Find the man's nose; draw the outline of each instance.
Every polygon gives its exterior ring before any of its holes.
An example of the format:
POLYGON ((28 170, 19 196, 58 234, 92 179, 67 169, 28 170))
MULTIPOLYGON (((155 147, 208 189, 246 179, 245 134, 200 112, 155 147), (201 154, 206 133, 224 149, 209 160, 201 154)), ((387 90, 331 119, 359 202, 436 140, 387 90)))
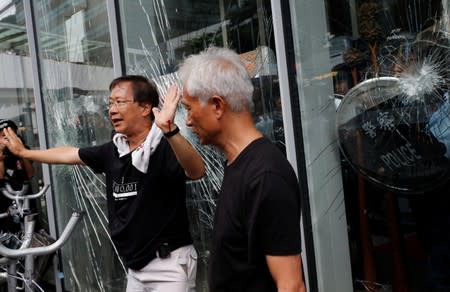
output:
POLYGON ((117 107, 114 103, 113 105, 109 107, 108 111, 109 115, 114 114, 112 113, 117 113, 117 107))
POLYGON ((189 116, 187 117, 185 122, 186 126, 191 127, 192 125, 192 121, 189 116))

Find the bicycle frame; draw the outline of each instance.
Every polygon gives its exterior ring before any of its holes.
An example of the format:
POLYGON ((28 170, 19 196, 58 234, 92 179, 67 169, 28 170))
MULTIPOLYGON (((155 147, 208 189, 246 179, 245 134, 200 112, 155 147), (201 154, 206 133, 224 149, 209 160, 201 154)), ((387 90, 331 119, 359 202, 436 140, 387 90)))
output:
POLYGON ((4 256, 0 260, 0 265, 7 268, 7 273, 0 273, 0 278, 6 278, 8 290, 8 292, 13 292, 17 291, 17 261, 24 258, 25 266, 23 277, 24 287, 20 287, 26 292, 30 292, 34 291, 33 287, 35 284, 35 257, 40 256, 47 255, 55 252, 63 246, 70 236, 79 220, 83 214, 79 212, 73 212, 69 221, 58 239, 50 245, 41 247, 30 247, 32 240, 34 231, 36 214, 29 214, 28 203, 30 199, 38 198, 44 194, 49 187, 47 184, 39 193, 28 195, 24 195, 29 188, 25 187, 18 191, 14 191, 8 184, 1 191, 7 197, 15 202, 8 212, 0 214, 0 218, 11 216, 20 216, 23 220, 22 230, 23 229, 22 243, 19 249, 12 249, 5 246, 0 242, 0 256, 4 256))

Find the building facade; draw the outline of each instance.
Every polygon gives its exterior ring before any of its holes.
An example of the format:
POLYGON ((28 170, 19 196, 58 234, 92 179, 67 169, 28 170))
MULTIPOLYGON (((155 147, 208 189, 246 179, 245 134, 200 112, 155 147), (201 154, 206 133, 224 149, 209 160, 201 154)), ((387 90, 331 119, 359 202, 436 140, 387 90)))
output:
MULTIPOLYGON (((450 194, 450 115, 449 78, 450 28, 448 0, 179 0, 2 0, 0 6, 0 117, 14 120, 20 127, 20 133, 30 147, 38 149, 64 145, 89 146, 107 142, 112 136, 107 111, 109 81, 122 74, 142 74, 155 81, 162 96, 170 84, 177 81, 176 68, 186 55, 199 52, 210 45, 230 47, 238 52, 247 66, 255 87, 253 115, 257 128, 283 151, 297 172, 302 198, 302 255, 308 291, 427 291, 446 284, 440 269, 450 270, 448 236, 438 236, 448 233, 450 209, 446 195, 450 194)), ((57 291, 123 291, 126 280, 126 270, 108 236, 103 177, 86 167, 35 165, 37 173, 33 184, 36 189, 41 182, 51 185, 50 191, 40 203, 42 225, 56 238, 74 210, 83 210, 87 215, 54 261, 50 278, 57 291)), ((207 177, 189 184, 188 210, 199 259, 197 291, 208 291, 206 275, 215 204, 223 173, 221 153, 212 148, 200 146, 184 123, 185 112, 180 108, 176 121, 182 132, 201 153, 207 164, 207 177)))

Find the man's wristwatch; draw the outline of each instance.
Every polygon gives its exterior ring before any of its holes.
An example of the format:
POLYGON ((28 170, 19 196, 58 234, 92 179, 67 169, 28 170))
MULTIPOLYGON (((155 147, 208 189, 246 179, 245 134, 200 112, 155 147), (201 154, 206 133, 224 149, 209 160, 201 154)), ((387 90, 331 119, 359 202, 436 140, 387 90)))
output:
POLYGON ((177 132, 178 134, 180 130, 179 130, 178 126, 174 125, 176 126, 174 130, 164 133, 163 134, 165 138, 169 138, 177 134, 177 132))

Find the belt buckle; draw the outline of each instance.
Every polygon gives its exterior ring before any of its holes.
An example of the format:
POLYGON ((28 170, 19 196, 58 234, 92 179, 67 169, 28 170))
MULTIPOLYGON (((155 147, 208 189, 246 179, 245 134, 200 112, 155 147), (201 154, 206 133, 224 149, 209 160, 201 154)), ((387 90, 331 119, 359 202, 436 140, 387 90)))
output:
POLYGON ((171 251, 170 247, 169 247, 168 243, 164 243, 157 249, 156 253, 158 257, 163 259, 168 258, 170 257, 171 251))

